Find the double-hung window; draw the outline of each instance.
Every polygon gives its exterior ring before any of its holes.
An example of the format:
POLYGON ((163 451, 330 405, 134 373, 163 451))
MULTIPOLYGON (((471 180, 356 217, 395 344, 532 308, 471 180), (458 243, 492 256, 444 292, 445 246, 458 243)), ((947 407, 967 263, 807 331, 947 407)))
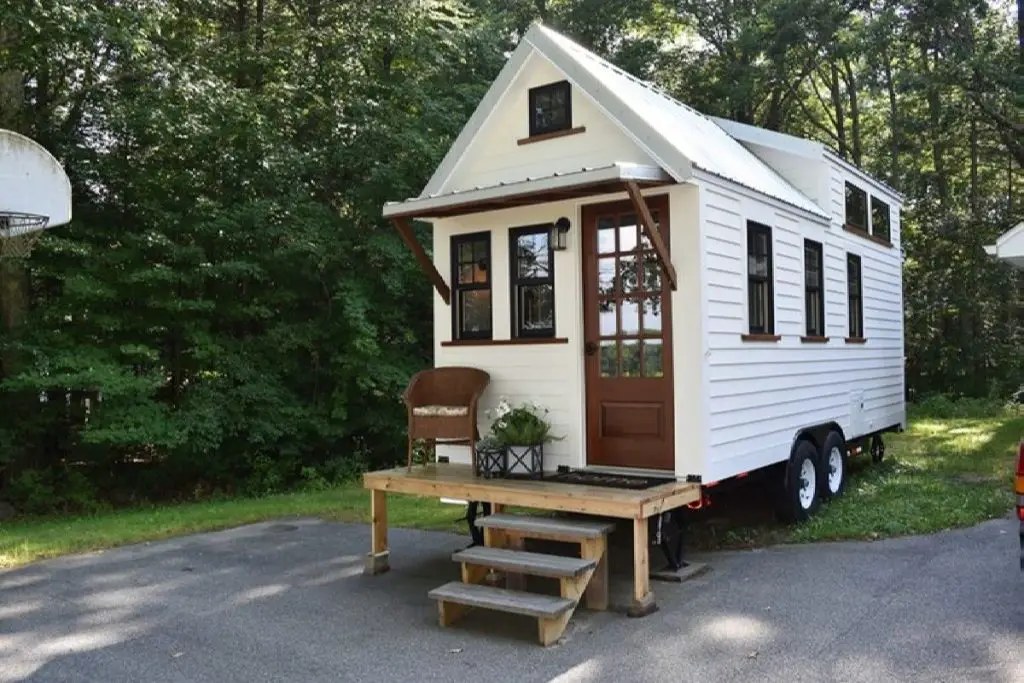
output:
POLYGON ((510 275, 513 335, 518 338, 543 337, 554 337, 555 329, 554 294, 554 271, 553 254, 550 242, 550 225, 512 228, 509 235, 511 260, 510 275))
POLYGON ((864 338, 861 259, 859 255, 847 254, 847 279, 848 299, 849 333, 850 338, 859 339, 864 338))
POLYGON ((772 234, 771 227, 750 221, 747 225, 748 285, 748 299, 749 333, 754 334, 774 334, 773 270, 772 255, 772 234))
POLYGON ((806 336, 811 337, 825 337, 824 299, 823 248, 821 243, 810 240, 804 240, 805 305, 806 336))
POLYGON ((453 339, 492 339, 492 321, 490 232, 454 236, 451 241, 452 250, 453 314, 453 339))

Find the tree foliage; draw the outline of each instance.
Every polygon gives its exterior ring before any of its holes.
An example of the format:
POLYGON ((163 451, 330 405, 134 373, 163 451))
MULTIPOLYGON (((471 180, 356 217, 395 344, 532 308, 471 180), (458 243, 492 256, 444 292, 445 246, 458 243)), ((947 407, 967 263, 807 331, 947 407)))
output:
POLYGON ((1012 272, 986 258, 981 247, 1019 219, 1021 52, 1015 41, 1010 7, 980 0, 740 0, 725 3, 706 0, 162 0, 61 0, 0 4, 0 125, 32 136, 58 155, 73 180, 75 221, 45 236, 30 261, 31 293, 25 324, 1 332, 0 496, 80 507, 96 495, 115 500, 236 488, 260 491, 291 485, 312 468, 337 477, 366 464, 390 462, 401 450, 403 415, 398 395, 408 376, 430 360, 430 293, 414 260, 379 216, 383 202, 417 194, 523 32, 539 18, 703 111, 820 140, 905 192, 906 320, 909 388, 918 393, 1004 394, 1023 381, 1019 301, 1012 272))

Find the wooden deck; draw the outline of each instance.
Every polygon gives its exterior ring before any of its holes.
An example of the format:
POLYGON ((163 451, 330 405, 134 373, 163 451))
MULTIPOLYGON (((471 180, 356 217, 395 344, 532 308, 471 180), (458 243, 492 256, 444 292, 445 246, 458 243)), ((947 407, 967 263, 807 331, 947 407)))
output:
POLYGON ((634 545, 634 591, 632 613, 640 615, 654 610, 654 599, 649 587, 648 543, 647 522, 651 516, 700 500, 700 485, 677 481, 642 490, 619 489, 552 482, 541 480, 485 479, 474 476, 470 465, 440 463, 414 466, 410 471, 404 467, 364 473, 364 487, 371 490, 372 541, 365 572, 372 575, 386 571, 389 567, 389 552, 387 536, 387 494, 405 494, 486 502, 492 503, 495 514, 505 506, 513 506, 632 520, 634 545))

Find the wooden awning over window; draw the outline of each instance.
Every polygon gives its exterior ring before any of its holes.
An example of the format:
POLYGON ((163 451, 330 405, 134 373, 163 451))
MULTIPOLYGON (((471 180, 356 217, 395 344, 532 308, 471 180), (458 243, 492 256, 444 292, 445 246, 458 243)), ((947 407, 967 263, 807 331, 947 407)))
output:
POLYGON ((555 174, 511 183, 502 183, 386 204, 382 214, 391 220, 444 301, 450 305, 450 288, 415 237, 410 219, 449 217, 626 191, 637 210, 637 214, 655 249, 672 290, 676 288, 676 275, 663 241, 647 210, 641 194, 641 188, 671 184, 676 181, 661 168, 629 163, 614 163, 604 167, 582 169, 576 172, 555 174))

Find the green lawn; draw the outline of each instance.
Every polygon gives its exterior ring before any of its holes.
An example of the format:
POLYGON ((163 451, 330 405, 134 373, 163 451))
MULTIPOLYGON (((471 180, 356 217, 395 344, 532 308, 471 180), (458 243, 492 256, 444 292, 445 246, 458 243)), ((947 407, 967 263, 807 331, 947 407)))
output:
MULTIPOLYGON (((1005 514, 1012 507, 1012 473, 1016 444, 1024 434, 1024 416, 995 418, 915 419, 907 433, 888 437, 886 462, 875 466, 867 456, 853 459, 846 497, 822 508, 818 516, 802 526, 786 527, 771 521, 767 505, 755 505, 736 515, 728 505, 696 533, 696 540, 700 546, 726 547, 790 541, 803 542, 849 538, 869 538, 927 532, 975 523, 1005 514)), ((349 522, 367 522, 369 495, 355 483, 327 491, 121 510, 90 516, 59 518, 26 518, 0 524, 0 569, 17 566, 39 559, 290 516, 313 516, 349 522)), ((409 496, 390 496, 389 519, 393 526, 465 531, 461 507, 409 496)))

